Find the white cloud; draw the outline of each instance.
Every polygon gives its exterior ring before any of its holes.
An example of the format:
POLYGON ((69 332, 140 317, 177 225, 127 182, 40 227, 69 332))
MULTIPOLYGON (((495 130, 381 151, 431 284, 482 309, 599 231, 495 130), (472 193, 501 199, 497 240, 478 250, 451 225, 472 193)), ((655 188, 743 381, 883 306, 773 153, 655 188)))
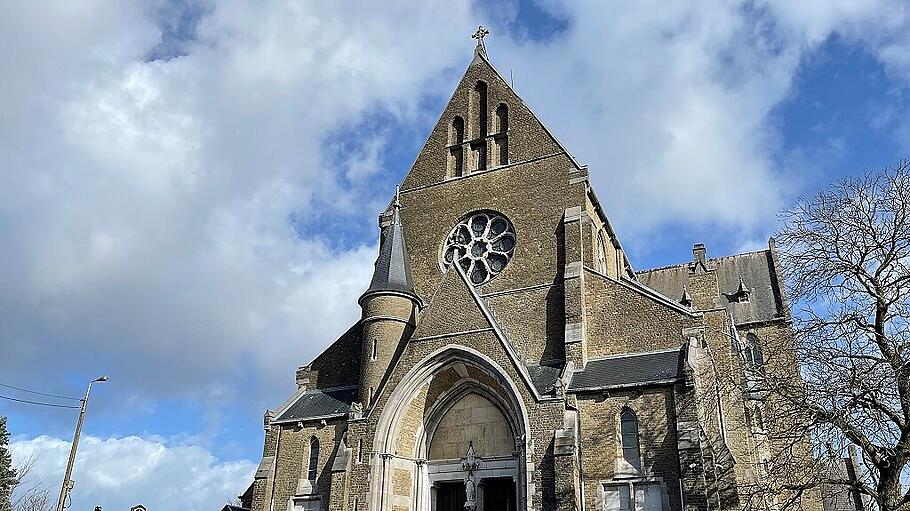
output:
MULTIPOLYGON (((143 438, 135 436, 104 439, 88 435, 81 440, 73 477, 76 483, 72 495, 72 509, 92 509, 96 504, 111 510, 124 510, 140 503, 155 511, 216 510, 244 491, 252 480, 255 465, 248 461, 221 461, 205 448, 191 445, 173 445, 159 438, 143 438)), ((55 500, 61 482, 70 446, 70 441, 44 436, 40 436, 32 439, 16 440, 10 445, 15 465, 31 458, 35 460, 28 482, 48 489, 55 500)))
POLYGON ((391 193, 364 182, 376 174, 382 144, 394 143, 380 135, 337 163, 327 136, 379 108, 401 122, 414 117, 424 89, 450 67, 455 46, 469 46, 470 14, 466 5, 426 2, 416 6, 369 2, 312 5, 295 2, 226 1, 203 5, 195 40, 180 44, 186 55, 167 60, 145 61, 163 37, 154 19, 173 4, 96 0, 76 3, 20 2, 0 19, 0 32, 5 48, 0 63, 8 78, 0 81, 0 231, 2 238, 0 320, 14 355, 0 360, 0 372, 17 381, 63 373, 74 367, 78 373, 108 372, 121 387, 116 395, 201 396, 228 383, 226 375, 247 370, 264 380, 259 407, 282 400, 275 387, 293 385, 293 367, 310 359, 360 316, 355 297, 368 285, 376 238, 350 240, 344 249, 328 242, 333 233, 314 229, 323 217, 373 228, 378 208, 391 193), (307 220, 307 230, 300 233, 290 221, 293 215, 307 220), (412 20, 405 42, 398 20, 412 20))
POLYGON ((513 69, 517 89, 583 163, 590 163, 591 178, 615 224, 630 246, 647 245, 656 230, 671 223, 706 234, 721 228, 728 237, 765 237, 775 221, 774 214, 802 184, 802 169, 782 157, 774 109, 790 96, 801 63, 832 34, 839 33, 881 54, 907 33, 910 12, 903 2, 884 1, 803 2, 578 2, 552 7, 568 20, 568 29, 561 37, 541 43, 495 39, 493 61, 513 69))

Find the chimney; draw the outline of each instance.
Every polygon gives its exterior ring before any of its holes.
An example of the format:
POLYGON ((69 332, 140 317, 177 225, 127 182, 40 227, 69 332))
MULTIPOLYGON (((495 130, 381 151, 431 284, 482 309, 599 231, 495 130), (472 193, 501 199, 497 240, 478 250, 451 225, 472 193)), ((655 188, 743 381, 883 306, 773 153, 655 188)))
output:
POLYGON ((299 366, 296 371, 296 383, 299 389, 307 390, 310 380, 310 366, 299 366))
POLYGON ((706 246, 702 243, 696 243, 693 247, 693 252, 694 262, 699 263, 706 267, 706 246))

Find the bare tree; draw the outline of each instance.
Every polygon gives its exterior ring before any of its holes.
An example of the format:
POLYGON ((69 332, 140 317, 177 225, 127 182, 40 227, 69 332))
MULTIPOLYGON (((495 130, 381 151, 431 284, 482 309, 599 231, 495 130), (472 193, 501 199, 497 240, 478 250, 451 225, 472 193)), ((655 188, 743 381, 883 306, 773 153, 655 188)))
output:
POLYGON ((54 507, 48 486, 41 480, 34 477, 34 467, 37 461, 37 456, 33 455, 18 463, 16 470, 18 474, 17 484, 13 487, 12 496, 12 511, 51 511, 54 507))
MULTIPOLYGON (((810 199, 800 199, 794 208, 782 213, 783 225, 776 237, 789 295, 794 308, 795 356, 801 368, 803 380, 768 375, 765 380, 768 401, 773 403, 773 419, 779 432, 778 443, 810 438, 818 445, 825 445, 841 460, 848 445, 859 451, 862 469, 858 477, 849 477, 822 462, 808 470, 791 470, 767 489, 795 495, 819 485, 838 485, 859 494, 882 511, 910 511, 910 491, 906 485, 910 469, 910 161, 903 161, 885 170, 839 180, 810 199)), ((787 449, 781 449, 769 464, 786 468, 787 449)))

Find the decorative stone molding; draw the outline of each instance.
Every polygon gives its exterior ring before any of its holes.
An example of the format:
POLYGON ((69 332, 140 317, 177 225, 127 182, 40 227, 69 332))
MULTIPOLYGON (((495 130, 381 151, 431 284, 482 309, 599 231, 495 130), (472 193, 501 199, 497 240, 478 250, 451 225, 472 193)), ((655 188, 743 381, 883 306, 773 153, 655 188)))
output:
POLYGON ((571 262, 565 264, 564 273, 564 279, 568 279, 580 277, 582 273, 583 269, 583 263, 579 261, 577 262, 571 262))
POLYGON ((565 209, 563 223, 569 223, 574 221, 578 221, 581 219, 583 212, 582 206, 574 206, 565 209))
POLYGON ((584 336, 584 327, 583 323, 579 322, 577 323, 569 323, 565 325, 565 343, 567 344, 581 342, 584 336))

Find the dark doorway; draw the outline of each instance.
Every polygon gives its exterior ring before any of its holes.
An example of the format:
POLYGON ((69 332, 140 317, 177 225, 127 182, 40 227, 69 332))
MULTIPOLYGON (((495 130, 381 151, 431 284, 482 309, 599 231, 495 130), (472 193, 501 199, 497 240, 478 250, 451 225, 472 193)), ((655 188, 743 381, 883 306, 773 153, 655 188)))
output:
POLYGON ((510 478, 497 478, 493 479, 483 479, 483 511, 516 511, 515 486, 514 481, 510 478))
POLYGON ((437 484, 436 493, 436 511, 464 511, 465 498, 465 483, 460 482, 442 482, 437 484))

